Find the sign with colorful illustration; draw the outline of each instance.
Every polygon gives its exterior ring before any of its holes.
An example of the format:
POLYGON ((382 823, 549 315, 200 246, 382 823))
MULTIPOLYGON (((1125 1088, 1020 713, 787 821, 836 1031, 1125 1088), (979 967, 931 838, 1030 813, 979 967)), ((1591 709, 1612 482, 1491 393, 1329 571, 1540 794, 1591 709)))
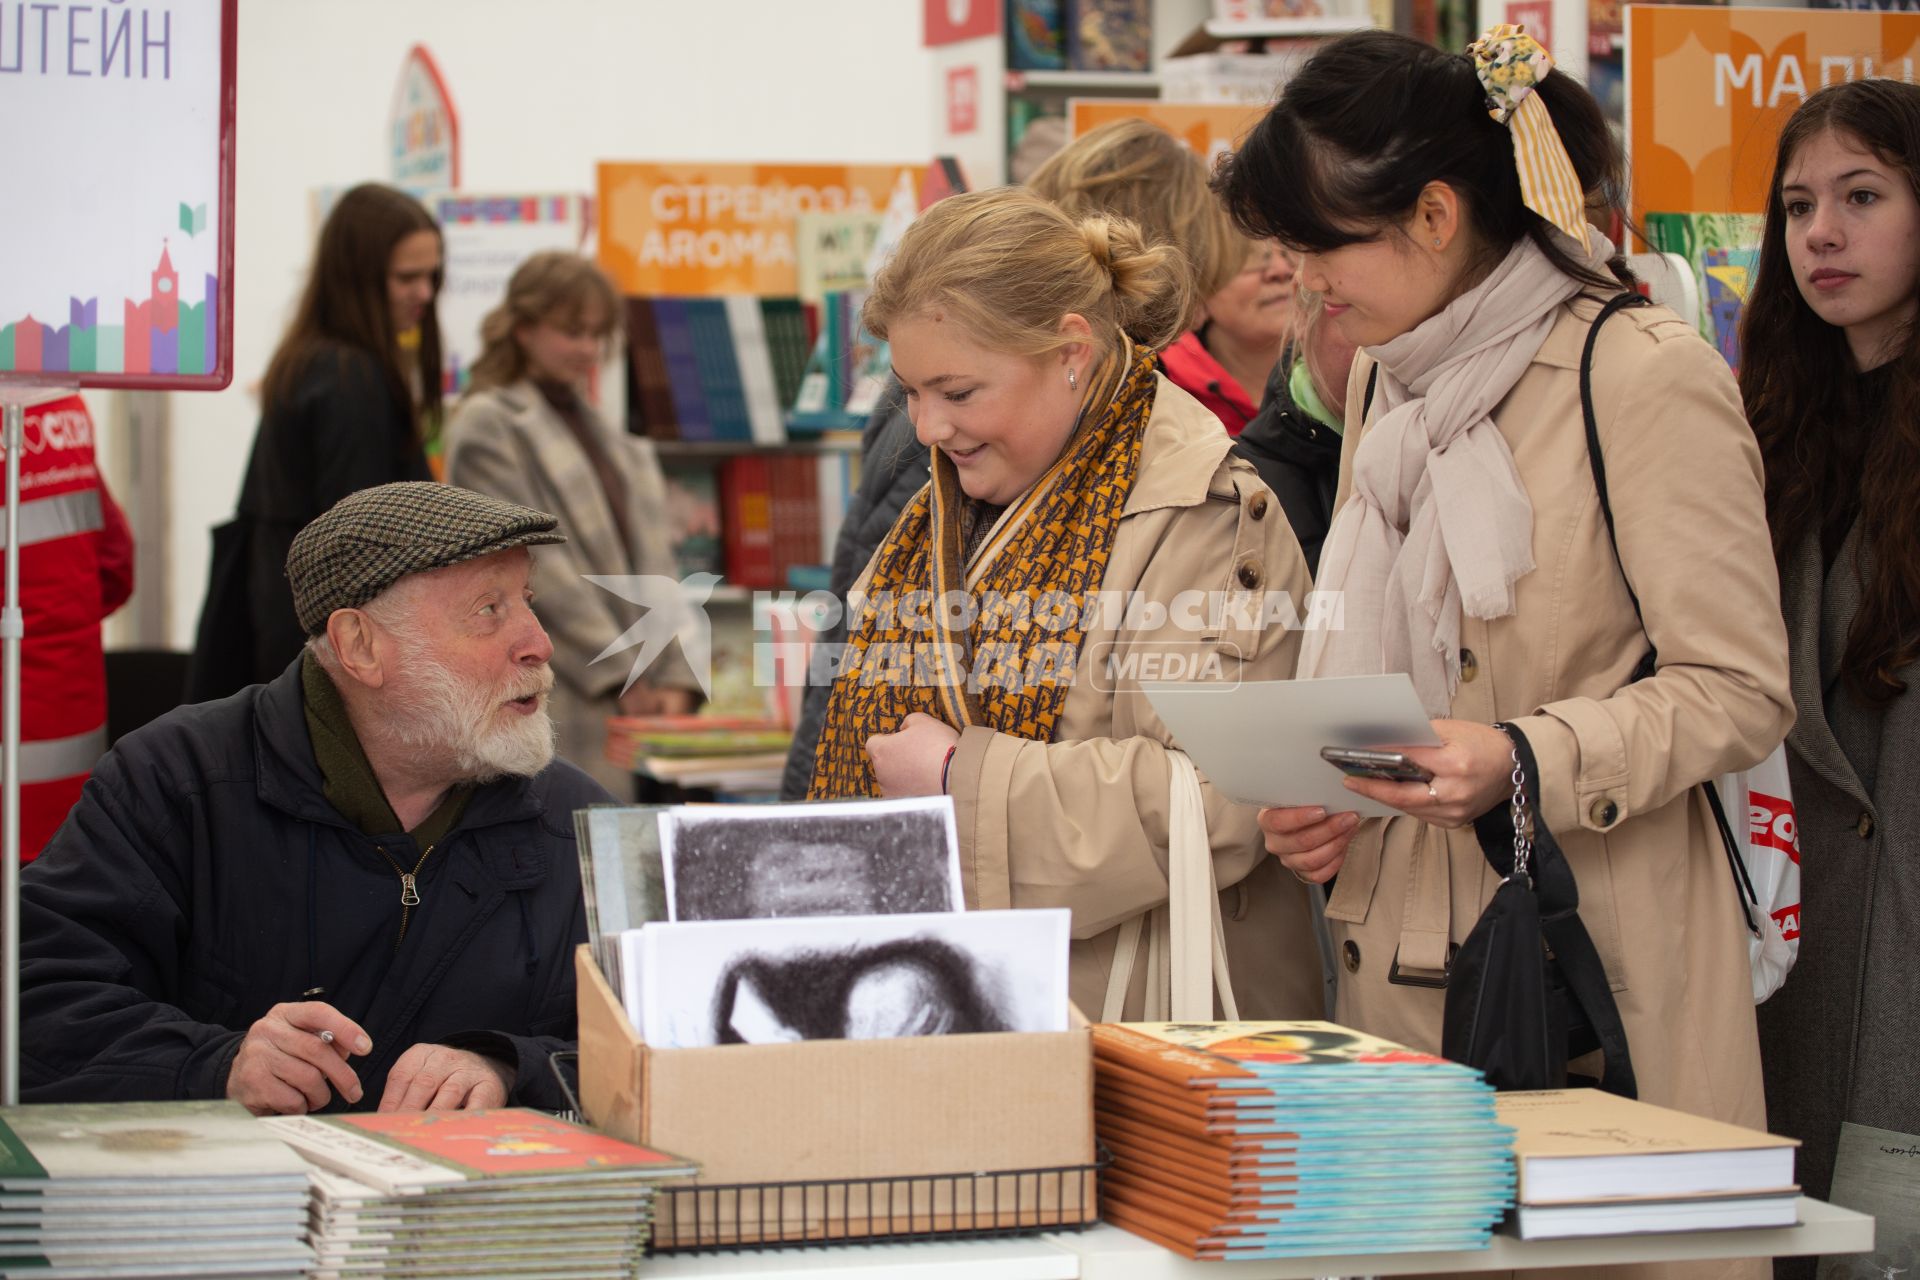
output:
POLYGON ((1633 210, 1636 222, 1648 212, 1762 214, 1779 130, 1794 109, 1822 86, 1856 78, 1886 76, 1913 82, 1920 59, 1920 14, 1652 5, 1628 7, 1627 126, 1634 171, 1633 210))
POLYGON ((0 215, 0 378, 126 387, 217 390, 231 381, 233 193, 236 0, 169 0, 144 6, 53 2, 0 9, 0 118, 9 122, 6 173, 11 185, 0 215))
POLYGON ((1198 104, 1166 103, 1150 100, 1110 99, 1073 99, 1068 102, 1069 135, 1076 137, 1118 119, 1142 119, 1164 128, 1210 162, 1233 149, 1267 112, 1268 106, 1239 103, 1198 104))
POLYGON ((917 191, 925 165, 781 165, 607 162, 598 165, 598 198, 601 211, 599 261, 624 294, 642 296, 794 295, 796 291, 795 219, 804 213, 882 213, 903 174, 917 191))
POLYGON ((389 115, 390 175, 394 184, 406 189, 458 188, 460 180, 460 162, 458 117, 445 81, 427 48, 417 44, 408 51, 396 86, 389 115))

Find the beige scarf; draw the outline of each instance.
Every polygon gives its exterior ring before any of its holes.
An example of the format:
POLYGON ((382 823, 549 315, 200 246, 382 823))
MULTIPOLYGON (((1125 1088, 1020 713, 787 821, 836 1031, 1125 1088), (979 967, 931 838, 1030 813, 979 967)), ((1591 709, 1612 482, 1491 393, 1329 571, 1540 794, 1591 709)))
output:
MULTIPOLYGON (((1488 277, 1417 328, 1367 352, 1380 363, 1378 398, 1386 411, 1360 441, 1353 458, 1353 493, 1335 516, 1325 545, 1316 590, 1343 592, 1344 630, 1307 630, 1298 667, 1301 678, 1407 671, 1429 716, 1445 717, 1458 682, 1461 612, 1486 620, 1513 613, 1515 583, 1533 569, 1531 504, 1506 443, 1490 416, 1525 371, 1551 330, 1560 306, 1581 288, 1524 237, 1488 277)), ((1588 253, 1569 237, 1556 241, 1578 261, 1588 253)), ((1613 250, 1596 231, 1597 268, 1613 250)))

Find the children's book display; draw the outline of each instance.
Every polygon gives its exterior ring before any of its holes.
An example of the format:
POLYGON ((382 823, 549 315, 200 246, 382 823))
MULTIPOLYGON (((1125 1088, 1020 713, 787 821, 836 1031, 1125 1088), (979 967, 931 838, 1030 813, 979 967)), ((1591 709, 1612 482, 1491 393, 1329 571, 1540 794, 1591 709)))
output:
POLYGON ((306 1242, 309 1193, 306 1166, 299 1156, 234 1101, 35 1105, 0 1108, 0 1276, 43 1278, 136 1276, 303 1275, 314 1257, 306 1242))
POLYGON ((1115 1157, 1101 1182, 1102 1217, 1192 1259, 1217 1260, 1482 1249, 1511 1202, 1514 1185, 1512 1131, 1496 1119, 1493 1089, 1471 1068, 1325 1022, 1107 1024, 1095 1025, 1096 1116, 1101 1140, 1115 1157))
POLYGON ((315 1277, 464 1275, 629 1277, 649 1238, 656 1185, 692 1176, 697 1168, 688 1161, 527 1109, 276 1117, 259 1122, 315 1165, 312 1219, 315 1277))

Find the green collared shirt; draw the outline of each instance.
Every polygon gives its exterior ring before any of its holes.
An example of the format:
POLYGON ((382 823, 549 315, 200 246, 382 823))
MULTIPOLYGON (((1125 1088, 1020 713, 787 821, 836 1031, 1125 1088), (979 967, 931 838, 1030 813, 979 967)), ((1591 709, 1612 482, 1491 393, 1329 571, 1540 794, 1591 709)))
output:
MULTIPOLYGON (((333 682, 309 651, 302 661, 303 708, 316 762, 322 774, 325 799, 344 817, 369 836, 389 835, 403 829, 376 776, 353 727, 344 702, 333 682)), ((452 787, 432 813, 409 833, 420 851, 436 845, 458 821, 471 795, 471 787, 463 784, 452 787)))

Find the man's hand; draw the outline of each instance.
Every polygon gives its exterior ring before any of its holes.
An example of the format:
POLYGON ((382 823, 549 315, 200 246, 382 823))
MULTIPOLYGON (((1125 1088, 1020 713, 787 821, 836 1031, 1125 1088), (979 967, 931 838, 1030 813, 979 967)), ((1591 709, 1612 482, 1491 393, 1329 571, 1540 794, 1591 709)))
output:
POLYGON ((364 1090, 346 1058, 370 1052, 372 1043, 360 1026, 323 1001, 277 1004, 250 1027, 230 1067, 226 1095, 242 1104, 255 1115, 302 1114, 326 1108, 335 1091, 350 1104, 359 1101, 364 1090))
POLYGON ((442 1045, 421 1043, 410 1047, 396 1062, 388 1075, 386 1087, 378 1108, 380 1112, 432 1110, 437 1111, 491 1108, 504 1106, 517 1075, 516 1068, 479 1054, 442 1045))

